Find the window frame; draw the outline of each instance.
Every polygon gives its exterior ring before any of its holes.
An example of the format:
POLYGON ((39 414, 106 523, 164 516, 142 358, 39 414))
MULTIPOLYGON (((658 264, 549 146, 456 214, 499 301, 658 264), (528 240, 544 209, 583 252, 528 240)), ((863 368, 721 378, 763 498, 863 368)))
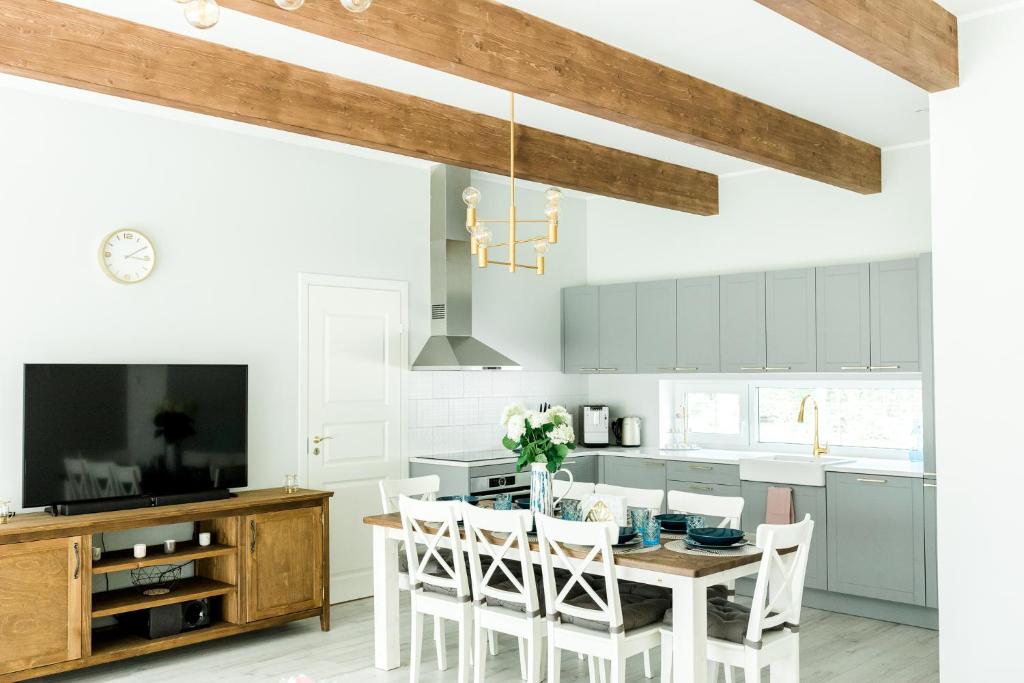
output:
POLYGON ((671 381, 663 384, 662 398, 665 397, 665 384, 669 393, 668 402, 662 400, 664 424, 671 424, 676 398, 681 393, 722 393, 737 394, 739 398, 740 424, 738 435, 729 435, 688 430, 688 437, 690 441, 704 446, 726 448, 748 448, 750 444, 751 427, 750 422, 750 404, 748 382, 693 379, 682 381, 671 381))

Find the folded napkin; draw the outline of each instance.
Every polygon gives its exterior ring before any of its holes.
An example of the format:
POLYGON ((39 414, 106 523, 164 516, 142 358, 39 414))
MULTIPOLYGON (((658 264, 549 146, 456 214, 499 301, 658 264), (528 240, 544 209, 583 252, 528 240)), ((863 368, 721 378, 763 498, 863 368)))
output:
POLYGON ((618 526, 623 527, 629 525, 627 510, 626 497, 624 496, 604 494, 591 494, 582 501, 582 510, 583 520, 589 521, 589 515, 592 508, 599 503, 603 504, 610 514, 612 519, 618 526))
POLYGON ((787 487, 769 487, 767 494, 766 515, 765 524, 791 524, 795 522, 795 508, 792 489, 787 487))

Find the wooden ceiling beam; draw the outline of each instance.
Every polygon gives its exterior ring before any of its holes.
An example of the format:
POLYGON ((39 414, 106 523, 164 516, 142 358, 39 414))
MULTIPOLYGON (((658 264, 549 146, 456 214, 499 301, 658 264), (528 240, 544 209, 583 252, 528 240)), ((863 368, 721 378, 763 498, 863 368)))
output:
MULTIPOLYGON (((44 81, 389 152, 499 174, 508 174, 509 122, 264 57, 47 0, 0 0, 0 71, 44 81)), ((517 126, 517 176, 529 180, 701 215, 718 213, 718 179, 715 175, 532 128, 517 126)))
POLYGON ((959 86, 957 18, 933 0, 756 0, 762 5, 777 12, 810 30, 930 92, 940 91, 959 86))
POLYGON ((295 12, 282 11, 273 0, 219 0, 223 6, 306 31, 674 139, 862 193, 881 192, 880 149, 869 144, 492 0, 376 0, 370 10, 357 15, 343 10, 336 0, 309 0, 295 12))

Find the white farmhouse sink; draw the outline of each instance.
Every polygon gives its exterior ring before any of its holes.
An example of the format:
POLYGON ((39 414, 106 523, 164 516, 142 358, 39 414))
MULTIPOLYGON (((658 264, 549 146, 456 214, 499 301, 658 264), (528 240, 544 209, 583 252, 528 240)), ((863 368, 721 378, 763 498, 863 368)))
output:
POLYGON ((744 457, 739 459, 739 472, 741 480, 812 486, 825 486, 825 469, 832 465, 853 462, 851 458, 830 457, 826 456, 815 458, 811 456, 782 454, 773 454, 760 456, 744 457))

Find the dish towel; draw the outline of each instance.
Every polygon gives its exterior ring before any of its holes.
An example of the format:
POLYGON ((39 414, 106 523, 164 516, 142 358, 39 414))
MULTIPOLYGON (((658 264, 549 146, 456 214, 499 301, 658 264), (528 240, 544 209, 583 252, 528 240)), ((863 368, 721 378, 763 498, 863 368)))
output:
POLYGON ((795 509, 792 489, 787 487, 769 487, 767 494, 766 515, 765 524, 791 524, 795 522, 795 509))

